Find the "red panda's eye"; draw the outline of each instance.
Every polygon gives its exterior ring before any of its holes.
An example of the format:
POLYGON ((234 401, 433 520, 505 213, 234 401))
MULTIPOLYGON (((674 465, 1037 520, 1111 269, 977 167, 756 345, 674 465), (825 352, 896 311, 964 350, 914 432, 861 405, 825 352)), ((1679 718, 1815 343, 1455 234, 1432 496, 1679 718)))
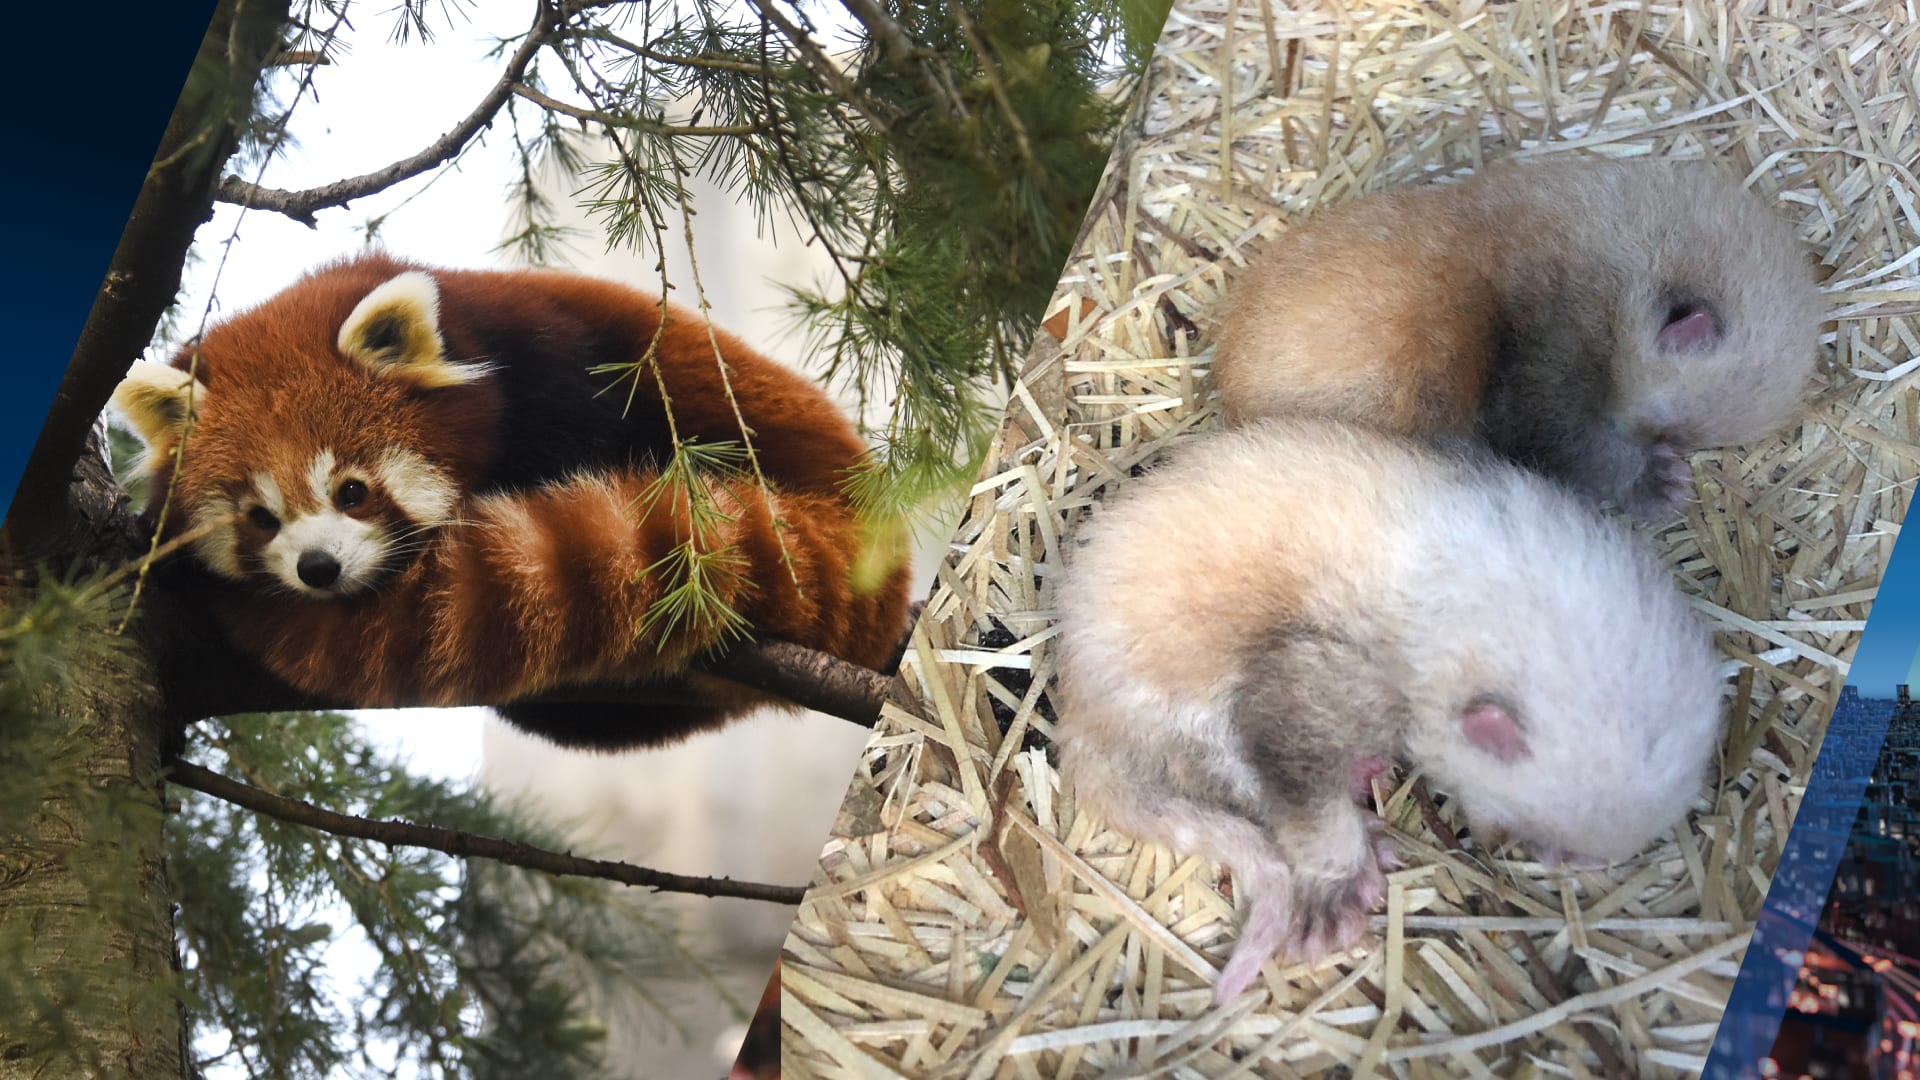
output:
POLYGON ((280 524, 279 519, 263 506, 256 506, 248 511, 248 518, 255 526, 265 531, 276 531, 280 524))
POLYGON ((368 493, 368 489, 362 481, 355 479, 349 479, 341 484, 337 490, 335 498, 337 507, 342 510, 348 510, 364 501, 368 493))

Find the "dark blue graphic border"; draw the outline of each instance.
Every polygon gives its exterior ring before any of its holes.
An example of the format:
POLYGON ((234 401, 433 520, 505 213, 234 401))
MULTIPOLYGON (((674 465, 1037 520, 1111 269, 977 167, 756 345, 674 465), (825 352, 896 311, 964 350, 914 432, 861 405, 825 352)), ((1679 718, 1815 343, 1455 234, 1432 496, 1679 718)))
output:
POLYGON ((16 90, 8 135, 9 167, 0 171, 0 231, 13 247, 3 281, 14 337, 10 342, 0 394, 0 516, 9 505, 144 177, 214 7, 210 0, 183 4, 117 2, 88 4, 84 20, 64 5, 25 5, 9 13, 11 81, 16 90))

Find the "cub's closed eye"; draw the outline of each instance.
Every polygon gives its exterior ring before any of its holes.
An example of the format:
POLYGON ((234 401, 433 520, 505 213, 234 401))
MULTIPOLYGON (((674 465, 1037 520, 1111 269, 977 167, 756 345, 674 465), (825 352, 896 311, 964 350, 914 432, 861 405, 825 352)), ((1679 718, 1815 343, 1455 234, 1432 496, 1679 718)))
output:
POLYGON ((364 501, 368 494, 368 489, 362 481, 355 479, 349 479, 341 484, 336 491, 335 501, 338 508, 342 510, 351 509, 364 501))
POLYGON ((276 531, 280 525, 279 519, 264 507, 256 506, 249 510, 247 515, 250 522, 260 529, 268 531, 276 531))

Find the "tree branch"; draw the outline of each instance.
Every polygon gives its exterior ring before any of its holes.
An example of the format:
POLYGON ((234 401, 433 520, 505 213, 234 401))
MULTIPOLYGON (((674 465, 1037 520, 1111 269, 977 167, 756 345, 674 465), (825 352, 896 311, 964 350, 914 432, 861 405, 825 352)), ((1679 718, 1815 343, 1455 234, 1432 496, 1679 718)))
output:
POLYGON ((843 7, 864 25, 875 38, 882 42, 894 62, 905 66, 922 57, 923 52, 912 40, 901 25, 873 0, 841 0, 843 7))
POLYGON ((824 653, 784 641, 767 640, 702 661, 699 668, 752 688, 772 693, 802 706, 871 728, 877 723, 892 680, 888 676, 824 653))
POLYGON ((559 25, 551 9, 543 2, 525 39, 512 56, 500 78, 465 119, 421 151, 376 171, 300 191, 264 188, 230 174, 221 180, 217 195, 223 201, 251 208, 277 212, 314 227, 316 210, 343 207, 353 200, 380 192, 397 183, 433 169, 454 157, 479 131, 489 126, 522 78, 535 55, 559 25))
POLYGON ((1027 131, 1002 79, 998 67, 985 41, 977 33, 963 6, 950 0, 948 4, 950 13, 978 58, 980 70, 1014 134, 1022 159, 1030 169, 1034 167, 1035 157, 1027 131))
POLYGON ((841 0, 842 6, 866 27, 872 35, 884 45, 890 61, 901 68, 915 68, 926 83, 934 99, 942 103, 949 115, 965 117, 967 112, 943 60, 935 58, 930 51, 917 45, 898 22, 876 0, 841 0))
POLYGON ((383 844, 421 847, 460 857, 478 857, 557 875, 592 877, 655 890, 798 905, 804 893, 805 886, 778 886, 730 879, 671 874, 617 861, 580 858, 513 841, 440 827, 393 820, 375 820, 338 813, 246 784, 195 764, 177 759, 168 766, 167 780, 281 820, 334 834, 383 844))
POLYGON ((309 49, 307 50, 287 50, 276 55, 268 64, 272 67, 286 67, 306 65, 331 65, 334 61, 321 49, 309 49))
POLYGON ((739 136, 759 133, 766 129, 763 124, 745 124, 714 126, 677 126, 655 122, 638 116, 618 114, 572 105, 523 85, 515 84, 511 92, 548 110, 572 117, 579 120, 669 136, 739 136))
POLYGON ((602 27, 588 27, 567 32, 566 36, 574 39, 598 41, 609 44, 643 58, 671 66, 705 68, 751 74, 759 70, 757 65, 705 52, 694 55, 678 55, 661 52, 646 45, 630 41, 602 27))
POLYGON ((754 9, 779 29, 788 42, 796 48, 806 66, 814 72, 840 100, 859 112, 873 127, 875 134, 885 137, 890 131, 887 122, 874 112, 867 96, 858 92, 849 78, 804 30, 788 19, 773 6, 775 0, 748 0, 754 9))
MULTIPOLYGON (((877 723, 890 678, 830 655, 787 642, 771 640, 742 646, 697 664, 702 671, 787 700, 793 704, 869 728, 877 723)), ((188 723, 209 717, 258 712, 336 710, 366 707, 355 702, 317 698, 286 686, 204 633, 175 637, 163 668, 168 703, 178 721, 188 723)), ((520 703, 575 704, 630 704, 636 707, 701 704, 705 699, 674 680, 643 683, 589 683, 555 689, 507 702, 465 702, 483 707, 520 703)))
MULTIPOLYGON (((153 647, 161 680, 161 693, 174 720, 182 725, 210 717, 254 712, 336 710, 364 707, 361 703, 315 698, 285 685, 227 642, 201 598, 214 586, 206 571, 190 560, 175 558, 156 563, 140 620, 141 634, 153 647)), ((787 642, 768 639, 744 644, 696 663, 699 670, 869 728, 877 722, 891 678, 832 656, 787 642)), ((672 679, 641 683, 597 683, 558 688, 519 700, 526 702, 632 704, 636 706, 698 704, 704 699, 672 679)), ((102 468, 92 484, 119 498, 109 510, 123 509, 124 499, 102 468)), ((507 703, 477 701, 464 704, 493 706, 507 703)))

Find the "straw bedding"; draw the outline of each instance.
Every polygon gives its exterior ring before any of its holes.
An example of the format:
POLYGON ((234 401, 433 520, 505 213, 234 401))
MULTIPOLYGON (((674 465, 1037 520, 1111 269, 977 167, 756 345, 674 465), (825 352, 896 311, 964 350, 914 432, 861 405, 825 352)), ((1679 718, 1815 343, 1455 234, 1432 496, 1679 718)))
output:
POLYGON ((1146 85, 938 580, 882 726, 866 750, 784 952, 785 1063, 795 1076, 956 1077, 1427 1075, 1686 1075, 1699 1071, 1920 468, 1920 208, 1916 208, 1912 17, 1901 5, 1498 3, 1444 1, 1266 8, 1257 0, 1180 0, 1167 24, 1146 85), (1078 809, 1046 757, 1052 658, 1045 578, 1084 511, 1172 439, 1219 426, 1207 372, 1220 297, 1249 253, 1317 205, 1502 158, 1574 153, 1711 159, 1775 201, 1829 267, 1830 357, 1800 427, 1762 445, 1695 456, 1700 496, 1681 520, 1647 534, 1715 632, 1733 685, 1722 765, 1691 821, 1636 861, 1598 872, 1551 872, 1515 850, 1477 850, 1415 776, 1393 775, 1382 807, 1403 858, 1373 945, 1312 969, 1269 963, 1260 990, 1214 1008, 1209 986, 1235 935, 1236 913, 1218 866, 1119 835, 1078 809))

